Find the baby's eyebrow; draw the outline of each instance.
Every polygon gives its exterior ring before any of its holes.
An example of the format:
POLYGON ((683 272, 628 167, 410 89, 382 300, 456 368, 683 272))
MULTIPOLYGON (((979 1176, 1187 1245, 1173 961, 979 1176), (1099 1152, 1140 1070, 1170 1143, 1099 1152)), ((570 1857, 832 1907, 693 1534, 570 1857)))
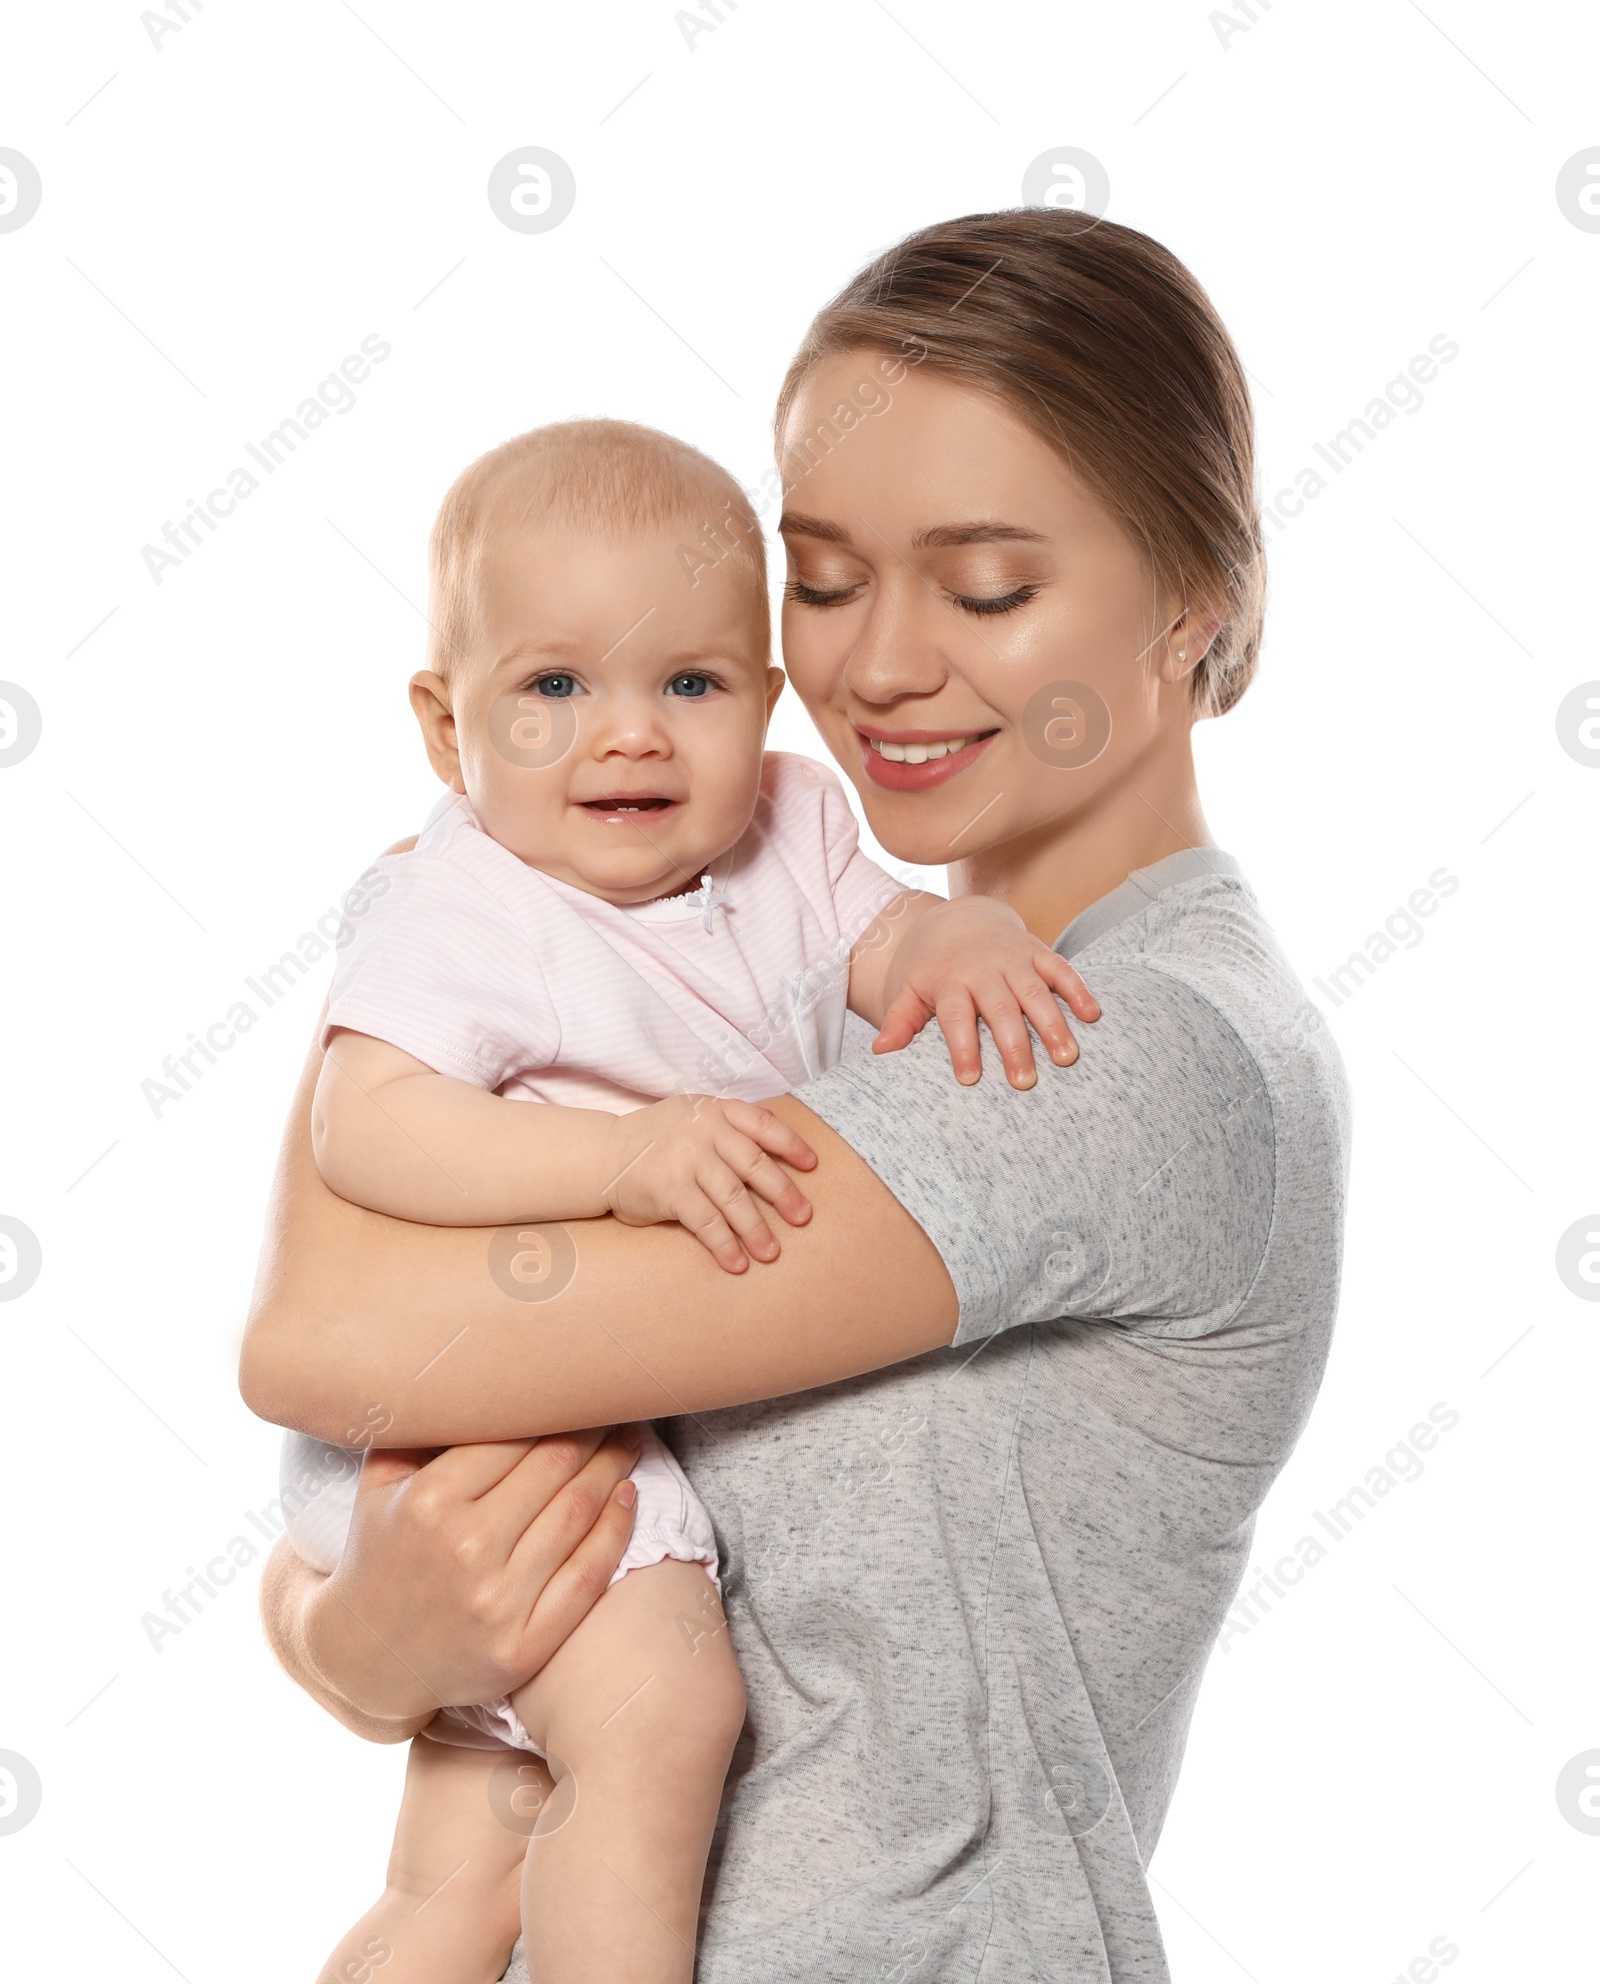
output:
POLYGON ((516 644, 499 657, 494 666, 498 669, 520 662, 543 658, 572 660, 576 652, 572 644, 554 640, 542 640, 531 637, 516 644))

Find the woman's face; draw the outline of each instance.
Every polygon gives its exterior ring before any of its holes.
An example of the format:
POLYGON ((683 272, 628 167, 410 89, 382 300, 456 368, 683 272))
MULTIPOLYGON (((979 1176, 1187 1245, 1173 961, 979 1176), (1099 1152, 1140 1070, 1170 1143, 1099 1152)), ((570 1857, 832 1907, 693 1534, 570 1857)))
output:
POLYGON ((787 672, 830 748, 857 785, 874 835, 896 857, 927 866, 966 861, 1090 808, 1114 786, 1136 780, 1148 757, 1193 720, 1187 676, 1205 643, 1191 624, 1178 623, 1182 603, 1157 585, 1129 532, 1055 452, 998 401, 941 373, 911 369, 889 389, 882 353, 853 351, 823 361, 804 380, 780 438, 788 576, 782 626, 787 672))

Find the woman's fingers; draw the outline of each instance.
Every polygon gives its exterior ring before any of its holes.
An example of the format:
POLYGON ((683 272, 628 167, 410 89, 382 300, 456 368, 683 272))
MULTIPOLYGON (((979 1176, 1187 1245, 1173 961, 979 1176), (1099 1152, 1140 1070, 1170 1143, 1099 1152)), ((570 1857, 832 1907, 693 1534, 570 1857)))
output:
MULTIPOLYGON (((523 1502, 516 1512, 521 1522, 502 1559, 509 1588, 530 1608, 541 1587, 559 1572, 562 1565, 591 1538, 596 1526, 607 1525, 602 1534, 609 1537, 618 1521, 607 1512, 615 1489, 626 1480, 638 1456, 638 1447, 627 1442, 639 1438, 639 1428, 624 1428, 606 1434, 584 1463, 556 1485, 534 1475, 516 1485, 523 1502)), ((567 1449, 557 1463, 564 1469, 570 1461, 572 1434, 539 1443, 567 1449)), ((621 1526, 623 1548, 631 1528, 631 1512, 621 1526)))
POLYGON ((404 1480, 432 1461, 439 1449, 374 1449, 367 1452, 358 1486, 358 1493, 370 1493, 404 1480))
MULTIPOLYGON (((447 1491, 455 1499, 473 1499, 485 1494, 507 1477, 538 1442, 531 1439, 466 1444, 439 1450, 426 1458, 424 1470, 430 1487, 447 1491)), ((376 1450, 366 1463, 365 1472, 369 1477, 379 1460, 376 1450)), ((596 1445, 601 1435, 593 1435, 596 1445)))
POLYGON ((357 1693, 340 1684, 350 1700, 386 1721, 409 1719, 423 1706, 488 1700, 521 1684, 545 1660, 604 1588, 631 1531, 631 1509, 611 1501, 638 1456, 638 1428, 606 1434, 597 1431, 451 1450, 421 1464, 414 1452, 372 1452, 346 1551, 327 1584, 334 1627, 318 1631, 335 1664, 327 1671, 351 1674, 357 1693), (463 1488, 509 1463, 508 1472, 476 1498, 463 1488), (530 1639, 529 1621, 538 1610, 541 1630, 530 1639))
POLYGON ((624 1482, 610 1495, 596 1523, 575 1549, 537 1590, 521 1635, 519 1666, 526 1669, 525 1679, 538 1672, 574 1631, 607 1588, 630 1538, 634 1521, 636 1496, 631 1483, 624 1482))
MULTIPOLYGON (((493 1443, 488 1447, 452 1448, 445 1457, 466 1455, 469 1464, 453 1477, 461 1483, 474 1479, 469 1467, 474 1457, 484 1455, 504 1462, 503 1471, 477 1491, 473 1514, 484 1522, 483 1533, 488 1550, 503 1560, 509 1557, 529 1527, 552 1502, 589 1467, 603 1447, 618 1438, 611 1429, 600 1428, 518 1442, 493 1443)), ((632 1448, 623 1475, 632 1464, 632 1448)))

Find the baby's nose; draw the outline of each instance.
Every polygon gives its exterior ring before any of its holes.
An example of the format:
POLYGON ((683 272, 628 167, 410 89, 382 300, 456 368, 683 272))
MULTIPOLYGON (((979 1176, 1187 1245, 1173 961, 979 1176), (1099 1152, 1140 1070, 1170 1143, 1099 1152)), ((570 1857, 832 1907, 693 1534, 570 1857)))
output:
POLYGON ((654 711, 641 710, 636 712, 617 712, 611 721, 604 725, 596 741, 601 754, 616 753, 632 757, 667 754, 671 748, 670 735, 654 711))

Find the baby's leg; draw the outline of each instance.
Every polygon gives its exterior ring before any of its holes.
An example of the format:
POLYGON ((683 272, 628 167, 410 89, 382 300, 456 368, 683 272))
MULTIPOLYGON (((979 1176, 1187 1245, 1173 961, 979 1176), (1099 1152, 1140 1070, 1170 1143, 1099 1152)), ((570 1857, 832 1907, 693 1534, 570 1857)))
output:
POLYGON ((519 1927, 519 1896, 527 1832, 517 1827, 516 1814, 528 1800, 508 1783, 509 1797, 491 1802, 491 1773, 519 1770, 537 1781, 533 1802, 541 1806, 549 1797, 549 1780, 539 1759, 513 1751, 455 1747, 420 1735, 413 1740, 383 1896, 343 1938, 318 1972, 319 1984, 488 1984, 503 1977, 519 1927), (504 1804, 509 1825, 496 1812, 504 1804))
POLYGON ((533 1984, 690 1984, 701 1888, 724 1778, 744 1717, 746 1698, 714 1586, 702 1565, 669 1560, 632 1571, 606 1593, 544 1669, 511 1698, 529 1734, 548 1754, 555 1790, 548 1822, 541 1821, 527 1847, 523 1909, 526 1954, 533 1984))

